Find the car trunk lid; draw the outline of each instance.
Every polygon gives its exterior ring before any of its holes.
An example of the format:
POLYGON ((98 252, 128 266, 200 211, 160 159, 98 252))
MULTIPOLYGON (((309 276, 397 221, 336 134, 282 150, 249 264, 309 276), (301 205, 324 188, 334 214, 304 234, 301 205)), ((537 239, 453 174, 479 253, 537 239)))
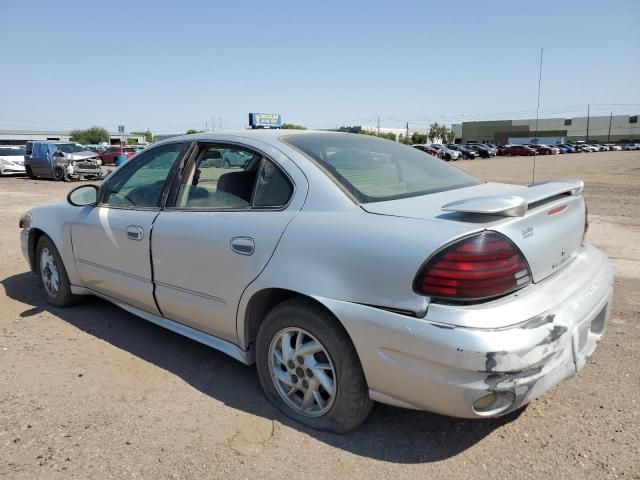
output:
POLYGON ((469 225, 468 234, 483 230, 492 230, 504 234, 514 242, 523 253, 529 264, 534 282, 538 282, 559 270, 571 260, 581 245, 584 233, 585 211, 584 201, 581 195, 583 183, 577 180, 543 182, 525 187, 521 186, 489 183, 434 194, 389 201, 361 204, 362 208, 369 213, 434 220, 469 225))

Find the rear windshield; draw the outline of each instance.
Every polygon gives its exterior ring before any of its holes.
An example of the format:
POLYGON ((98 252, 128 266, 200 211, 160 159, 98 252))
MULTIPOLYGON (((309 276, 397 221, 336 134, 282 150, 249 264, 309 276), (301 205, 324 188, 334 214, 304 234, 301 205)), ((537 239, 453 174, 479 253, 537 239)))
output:
POLYGON ((414 148, 393 141, 366 135, 350 134, 328 134, 305 134, 286 137, 282 140, 300 150, 318 163, 340 184, 362 203, 390 200, 417 196, 479 184, 479 180, 448 164, 443 161, 414 148))

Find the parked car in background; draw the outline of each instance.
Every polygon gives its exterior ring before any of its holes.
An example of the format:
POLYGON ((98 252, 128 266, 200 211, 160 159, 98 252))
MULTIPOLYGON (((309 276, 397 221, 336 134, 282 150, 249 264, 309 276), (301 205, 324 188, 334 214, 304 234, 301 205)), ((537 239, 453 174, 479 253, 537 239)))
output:
POLYGON ((89 151, 80 145, 72 142, 46 141, 30 141, 26 143, 24 161, 25 171, 30 178, 51 178, 55 180, 68 180, 76 178, 83 179, 102 179, 101 160, 95 152, 89 151))
MULTIPOLYGON (((491 150, 487 148, 478 144, 466 144, 465 147, 474 151, 482 158, 489 158, 492 156, 490 151, 491 150)), ((497 149, 495 153, 497 156, 497 149)))
POLYGON ((508 145, 503 148, 503 155, 508 156, 528 156, 537 155, 536 150, 528 146, 522 145, 508 145))
MULTIPOLYGON (((614 281, 611 263, 603 253, 584 240, 588 224, 581 180, 548 181, 527 186, 486 183, 444 162, 402 144, 366 135, 306 131, 254 130, 241 133, 176 137, 154 145, 115 171, 101 185, 84 185, 71 191, 65 201, 29 209, 20 219, 20 240, 23 253, 41 288, 44 299, 54 307, 70 307, 80 295, 96 295, 142 318, 221 351, 246 364, 256 363, 258 376, 267 398, 283 413, 312 428, 342 433, 357 427, 369 414, 373 401, 478 420, 514 412, 582 369, 602 339, 611 309, 614 281), (210 150, 227 149, 230 142, 250 160, 242 169, 215 171, 198 168, 210 150)), ((216 370, 216 356, 209 356, 210 365, 193 365, 194 369, 216 370)))
POLYGON ((463 157, 462 152, 455 150, 449 148, 441 144, 431 144, 430 146, 434 149, 438 151, 438 156, 446 161, 455 161, 463 157))
POLYGON ((25 148, 22 146, 8 146, 0 145, 0 176, 4 175, 19 174, 25 174, 24 159, 25 148))
POLYGON ((413 144, 412 147, 422 151, 431 155, 439 158, 440 152, 436 149, 427 144, 413 144))
POLYGON ((608 147, 610 151, 622 151, 622 146, 613 144, 605 144, 607 145, 604 145, 608 147))
POLYGON ((545 144, 529 144, 528 147, 534 149, 537 153, 539 155, 548 155, 557 154, 559 153, 559 149, 549 146, 545 144))
POLYGON ((490 156, 497 156, 497 149, 494 145, 486 144, 479 144, 479 145, 487 150, 490 156))
POLYGON ((456 144, 450 144, 446 146, 451 150, 455 150, 461 152, 464 159, 474 159, 479 156, 477 152, 462 145, 456 144))
POLYGON ((598 151, 599 150, 590 145, 582 143, 575 143, 577 144, 573 144, 578 152, 585 153, 590 153, 598 151))
POLYGON ((136 147, 128 146, 123 147, 117 146, 111 146, 103 152, 99 154, 100 159, 104 165, 117 165, 117 162, 119 155, 124 154, 127 161, 137 153, 136 147))
POLYGON ((567 144, 559 144, 555 146, 560 150, 561 153, 576 153, 577 151, 574 146, 567 144))
POLYGON ((625 145, 624 144, 623 150, 627 151, 634 150, 640 150, 640 143, 629 143, 625 145))

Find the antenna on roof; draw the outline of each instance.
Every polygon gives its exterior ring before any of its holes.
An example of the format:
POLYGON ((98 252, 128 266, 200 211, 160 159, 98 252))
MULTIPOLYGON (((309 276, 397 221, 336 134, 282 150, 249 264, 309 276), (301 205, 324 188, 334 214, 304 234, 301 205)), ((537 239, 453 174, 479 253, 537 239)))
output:
MULTIPOLYGON (((541 89, 542 63, 543 59, 543 49, 542 47, 540 53, 539 76, 538 88, 537 103, 536 115, 535 128, 535 138, 538 139, 538 128, 539 112, 541 89)), ((534 155, 533 162, 532 179, 532 183, 535 183, 535 175, 536 159, 537 155, 534 155)))

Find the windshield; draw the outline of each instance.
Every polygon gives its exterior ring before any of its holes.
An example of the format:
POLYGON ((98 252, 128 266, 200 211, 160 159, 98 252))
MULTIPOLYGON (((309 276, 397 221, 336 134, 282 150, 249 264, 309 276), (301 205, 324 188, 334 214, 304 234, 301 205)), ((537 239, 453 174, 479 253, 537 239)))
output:
POLYGON ((60 143, 62 144, 56 144, 56 147, 61 151, 65 153, 75 153, 82 152, 86 151, 86 149, 80 145, 74 144, 60 143))
POLYGON ((25 149, 24 147, 12 148, 6 148, 0 147, 0 156, 24 156, 25 154, 25 149))
POLYGON ((332 177, 362 203, 390 200, 416 196, 479 184, 479 180, 436 158, 421 151, 390 140, 382 139, 366 135, 348 134, 303 134, 286 137, 283 141, 298 149, 313 159, 332 177))

